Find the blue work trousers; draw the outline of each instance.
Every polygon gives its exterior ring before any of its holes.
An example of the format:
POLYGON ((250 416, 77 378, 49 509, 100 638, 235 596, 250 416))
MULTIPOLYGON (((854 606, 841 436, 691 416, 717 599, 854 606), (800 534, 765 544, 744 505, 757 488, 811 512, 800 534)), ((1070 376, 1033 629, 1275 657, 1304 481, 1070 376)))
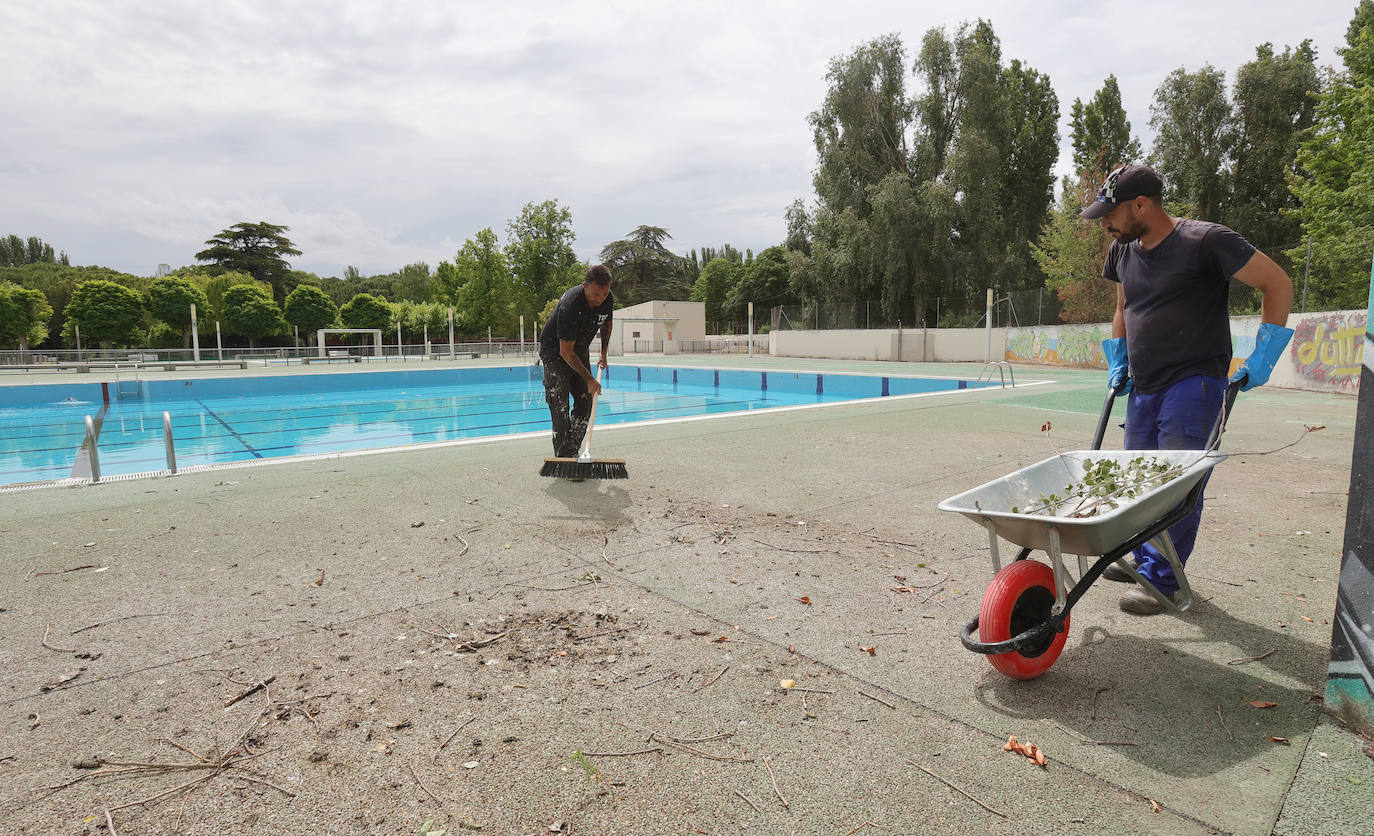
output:
MULTIPOLYGON (((1222 406, 1227 382, 1225 378, 1197 375, 1179 381, 1162 390, 1145 394, 1134 392, 1129 397, 1125 430, 1125 448, 1129 450, 1203 450, 1222 406)), ((1153 545, 1145 544, 1135 552, 1139 572, 1162 592, 1171 596, 1179 588, 1172 567, 1153 545)), ((1194 546, 1204 501, 1200 497, 1189 515, 1168 530, 1181 561, 1186 562, 1194 546)))

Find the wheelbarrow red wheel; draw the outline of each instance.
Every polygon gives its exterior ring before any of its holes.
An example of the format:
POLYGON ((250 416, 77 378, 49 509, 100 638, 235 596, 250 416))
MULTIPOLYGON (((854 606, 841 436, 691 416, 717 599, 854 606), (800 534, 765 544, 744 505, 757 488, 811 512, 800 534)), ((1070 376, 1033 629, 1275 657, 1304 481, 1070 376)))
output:
MULTIPOLYGON (((1046 564, 1031 560, 1018 560, 1006 566, 997 573, 985 592, 981 603, 978 628, 980 641, 987 643, 1005 641, 1049 620, 1055 600, 1053 570, 1046 564)), ((988 656, 989 661, 999 672, 1017 679, 1030 679, 1038 676, 1050 668, 1059 656, 1068 636, 1069 618, 1066 614, 1061 630, 1045 638, 1040 646, 1025 654, 1016 651, 988 656)))

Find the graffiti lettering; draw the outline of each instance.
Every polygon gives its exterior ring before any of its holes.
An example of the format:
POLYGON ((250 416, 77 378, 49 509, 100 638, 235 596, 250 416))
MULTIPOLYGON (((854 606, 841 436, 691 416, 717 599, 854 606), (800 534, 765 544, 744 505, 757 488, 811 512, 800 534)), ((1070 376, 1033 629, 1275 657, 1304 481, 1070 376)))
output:
POLYGON ((1362 366, 1365 324, 1358 315, 1337 314, 1322 318, 1308 318, 1299 323, 1290 349, 1298 375, 1342 390, 1357 390, 1362 366))

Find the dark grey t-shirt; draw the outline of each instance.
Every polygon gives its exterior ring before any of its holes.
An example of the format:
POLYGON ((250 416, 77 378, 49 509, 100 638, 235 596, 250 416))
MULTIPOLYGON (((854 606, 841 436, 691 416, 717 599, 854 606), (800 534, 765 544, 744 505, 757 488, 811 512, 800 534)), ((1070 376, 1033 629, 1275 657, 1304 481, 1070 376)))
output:
POLYGON ((1232 356, 1228 299, 1229 281, 1249 260, 1257 250, 1240 235, 1223 225, 1181 218, 1170 235, 1149 251, 1141 248, 1138 241, 1125 245, 1113 242, 1103 268, 1103 277, 1122 284, 1125 296, 1125 322, 1131 373, 1137 390, 1146 393, 1158 391, 1184 378, 1199 374, 1227 377, 1232 356))
POLYGON ((610 292, 602 304, 593 310, 587 303, 583 286, 579 284, 566 291, 560 299, 552 315, 541 331, 540 340, 540 356, 546 363, 560 355, 560 340, 572 340, 577 353, 583 357, 588 353, 590 344, 603 325, 612 320, 614 297, 610 292))

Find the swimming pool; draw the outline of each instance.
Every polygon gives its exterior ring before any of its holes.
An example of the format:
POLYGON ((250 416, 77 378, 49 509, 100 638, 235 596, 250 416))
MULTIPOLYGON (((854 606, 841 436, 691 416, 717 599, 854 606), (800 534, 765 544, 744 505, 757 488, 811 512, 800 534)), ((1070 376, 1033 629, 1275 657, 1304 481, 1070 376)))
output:
MULTIPOLYGON (((526 366, 423 370, 29 385, 0 387, 0 486, 90 477, 90 468, 83 450, 86 415, 96 424, 98 461, 102 478, 167 470, 162 412, 170 413, 178 471, 264 459, 325 455, 473 439, 547 433, 550 425, 542 387, 542 369, 526 366)), ((597 412, 597 427, 976 388, 977 384, 962 379, 615 365, 606 370, 597 412)))

